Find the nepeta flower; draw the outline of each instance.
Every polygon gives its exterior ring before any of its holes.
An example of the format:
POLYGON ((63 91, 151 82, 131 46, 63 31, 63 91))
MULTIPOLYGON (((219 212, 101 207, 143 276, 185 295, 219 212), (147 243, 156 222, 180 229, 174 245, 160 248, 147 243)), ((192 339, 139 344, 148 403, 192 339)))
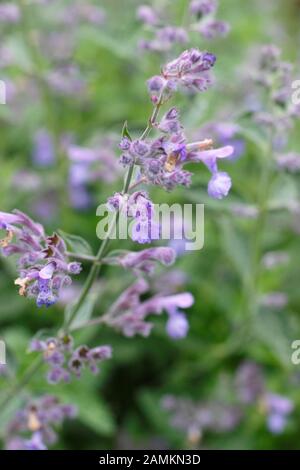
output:
POLYGON ((137 19, 146 24, 152 26, 157 24, 159 20, 158 16, 155 10, 151 7, 147 5, 142 5, 137 8, 137 12, 136 13, 137 19))
POLYGON ((241 364, 237 370, 235 377, 235 385, 239 400, 243 403, 255 403, 261 397, 264 392, 265 385, 261 368, 255 363, 250 361, 246 361, 241 364))
POLYGON ((216 12, 218 5, 216 0, 192 0, 190 4, 190 12, 195 15, 200 16, 204 15, 208 15, 216 12))
POLYGON ((242 415, 240 408, 238 406, 214 401, 208 402, 198 402, 191 400, 168 395, 164 397, 161 402, 161 408, 171 413, 171 424, 175 429, 179 429, 185 432, 190 443, 194 445, 199 441, 204 431, 217 432, 227 432, 236 428, 241 421, 242 415))
POLYGON ((71 419, 75 417, 77 413, 76 406, 61 404, 56 397, 49 395, 45 395, 36 399, 31 399, 25 407, 17 412, 15 416, 8 425, 6 431, 6 449, 11 450, 45 450, 47 445, 53 445, 57 440, 57 436, 54 428, 62 424, 64 419, 71 419))
POLYGON ((68 382, 71 380, 72 374, 79 378, 84 367, 87 367, 95 374, 99 373, 98 365, 104 360, 111 358, 112 350, 110 346, 99 346, 95 348, 90 348, 84 345, 82 345, 74 349, 73 337, 66 335, 60 338, 49 338, 46 340, 41 340, 35 339, 31 341, 30 347, 30 351, 41 352, 43 355, 44 360, 49 366, 49 370, 47 374, 47 379, 50 384, 56 384, 62 381, 68 382))
POLYGON ((53 140, 51 135, 48 131, 44 129, 40 129, 35 135, 34 140, 34 147, 32 157, 33 162, 36 166, 45 167, 53 165, 55 162, 55 153, 53 140))
POLYGON ((124 255, 121 255, 118 262, 125 268, 133 269, 137 273, 141 273, 139 272, 150 274, 154 271, 156 262, 159 262, 165 266, 169 266, 174 263, 176 257, 176 253, 172 248, 168 247, 154 247, 152 248, 146 249, 139 252, 130 252, 124 255))
POLYGON ((18 262, 19 278, 15 279, 15 284, 19 286, 19 295, 36 298, 36 303, 39 308, 44 305, 48 307, 55 303, 58 299, 60 290, 63 286, 71 283, 70 275, 77 274, 81 271, 81 267, 79 263, 69 263, 65 253, 67 249, 64 242, 56 233, 49 237, 45 234, 43 226, 35 222, 22 212, 16 210, 12 213, 8 213, 0 212, 0 228, 6 230, 6 236, 0 241, 0 245, 4 256, 18 255, 18 262))
POLYGON ((295 173, 300 171, 300 154, 295 153, 293 152, 289 152, 289 153, 281 155, 279 155, 276 159, 277 164, 279 169, 282 170, 286 170, 290 172, 295 173))
POLYGON ((115 193, 114 196, 110 197, 107 202, 107 208, 111 211, 121 211, 125 216, 133 219, 131 225, 131 239, 141 244, 149 243, 153 240, 159 239, 160 232, 158 224, 155 219, 155 210, 154 205, 150 199, 147 192, 143 191, 137 191, 128 196, 123 195, 120 193, 115 193))
POLYGON ((267 308, 274 309, 282 309, 287 306, 288 302, 288 298, 285 292, 269 292, 261 297, 260 301, 261 305, 267 308))
POLYGON ((189 325, 185 314, 181 312, 176 309, 172 310, 171 310, 169 314, 169 318, 166 325, 166 329, 167 333, 171 338, 175 339, 179 339, 183 338, 187 335, 189 327, 189 325))
POLYGON ((214 173, 208 184, 208 195, 216 199, 222 199, 222 198, 227 196, 230 190, 231 186, 231 179, 227 173, 223 172, 216 172, 218 173, 214 173))
POLYGON ((19 7, 15 4, 11 2, 9 3, 1 3, 0 6, 0 22, 3 23, 17 23, 20 21, 21 17, 21 13, 19 7))
POLYGON ((294 408, 293 402, 287 398, 279 395, 268 393, 265 397, 265 404, 267 408, 268 417, 267 422, 268 429, 274 434, 279 434, 283 432, 286 425, 288 416, 290 415, 294 408))
POLYGON ((229 32, 230 28, 229 24, 223 21, 218 20, 214 19, 206 19, 194 28, 197 31, 206 39, 210 40, 214 39, 218 37, 222 37, 226 36, 229 32))
MULTIPOLYGON (((169 295, 158 294, 142 302, 140 296, 144 294, 149 290, 149 285, 144 279, 140 278, 136 282, 123 292, 105 316, 105 322, 109 325, 121 331, 126 336, 131 337, 139 334, 143 336, 148 336, 153 326, 147 319, 148 315, 153 314, 160 315, 164 310, 168 313, 169 317, 178 313, 177 309, 183 308, 187 308, 193 305, 194 300, 192 295, 187 292, 179 294, 169 295)), ((182 321, 177 323, 175 332, 175 322, 171 327, 172 337, 181 337, 186 333, 188 328, 186 324, 182 321)))
POLYGON ((262 263, 265 268, 269 270, 273 269, 279 266, 285 265, 289 262, 290 258, 288 253, 283 251, 274 251, 266 253, 263 257, 262 262, 262 263))

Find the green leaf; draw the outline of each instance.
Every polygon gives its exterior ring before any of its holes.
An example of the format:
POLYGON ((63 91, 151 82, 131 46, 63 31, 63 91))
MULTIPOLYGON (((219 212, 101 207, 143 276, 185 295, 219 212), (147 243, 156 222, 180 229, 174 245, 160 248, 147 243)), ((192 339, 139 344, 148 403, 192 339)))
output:
POLYGON ((287 369, 292 367, 291 358, 291 343, 295 336, 292 329, 286 312, 274 312, 266 310, 262 310, 254 323, 253 328, 256 338, 264 344, 268 349, 269 354, 276 358, 279 363, 285 368, 287 369))
POLYGON ((67 403, 75 403, 78 407, 78 419, 97 433, 103 435, 112 435, 115 426, 113 417, 108 406, 96 392, 98 384, 96 383, 95 378, 90 376, 90 371, 86 371, 87 373, 83 378, 84 384, 83 388, 81 381, 74 381, 70 384, 64 385, 59 391, 59 395, 62 400, 67 403))
POLYGON ((249 251, 247 242, 243 236, 229 219, 224 217, 219 221, 221 228, 221 243, 223 244, 224 250, 227 255, 239 274, 245 281, 249 279, 250 268, 251 266, 249 255, 249 251))
POLYGON ((132 140, 132 139, 129 132, 127 125, 127 121, 125 121, 122 129, 122 135, 123 139, 125 137, 129 139, 131 142, 132 140))
POLYGON ((58 230, 59 235, 63 238, 71 250, 72 252, 80 254, 89 255, 93 255, 93 253, 92 249, 90 245, 86 240, 79 236, 67 233, 61 230, 58 230))

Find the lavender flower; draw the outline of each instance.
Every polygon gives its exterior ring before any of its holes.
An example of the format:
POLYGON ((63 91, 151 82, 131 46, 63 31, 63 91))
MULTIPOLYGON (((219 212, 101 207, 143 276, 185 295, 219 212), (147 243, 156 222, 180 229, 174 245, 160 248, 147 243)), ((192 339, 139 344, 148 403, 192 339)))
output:
POLYGON ((9 24, 10 23, 17 23, 21 20, 21 15, 19 7, 15 4, 11 2, 9 3, 1 3, 0 6, 0 22, 9 24))
POLYGON ((205 20, 198 25, 194 28, 197 31, 206 39, 210 40, 214 39, 218 37, 226 37, 230 30, 230 28, 229 24, 223 21, 221 21, 213 19, 207 19, 209 20, 205 20))
POLYGON ((24 408, 18 411, 7 427, 6 434, 6 449, 11 450, 43 450, 47 449, 46 445, 52 445, 57 441, 57 436, 54 428, 62 424, 64 419, 72 419, 77 415, 76 406, 70 405, 60 404, 59 400, 55 397, 50 395, 45 395, 39 398, 30 400, 24 408))
POLYGON ((168 313, 169 317, 174 316, 168 328, 171 333, 173 338, 183 337, 187 332, 188 328, 187 321, 184 321, 184 314, 177 309, 187 308, 193 305, 194 300, 192 295, 187 292, 168 296, 160 294, 149 298, 149 300, 141 301, 140 296, 148 291, 149 287, 148 283, 143 279, 138 279, 136 282, 123 292, 105 316, 105 322, 109 325, 121 331, 126 336, 131 337, 137 334, 147 337, 150 333, 153 325, 146 321, 149 314, 153 314, 160 315, 164 309, 168 313), (181 314, 181 318, 175 316, 181 314))
POLYGON ((166 266, 169 266, 174 263, 176 257, 176 253, 172 248, 168 247, 154 247, 152 248, 146 249, 139 252, 130 252, 120 257, 118 261, 124 268, 128 268, 132 269, 137 273, 141 272, 149 274, 153 272, 155 268, 155 264, 158 262, 166 266))
POLYGON ((176 309, 174 309, 174 310, 170 312, 168 322, 167 320, 166 329, 167 333, 171 338, 176 339, 180 339, 186 337, 187 333, 188 333, 189 325, 186 317, 184 313, 181 312, 176 309))
POLYGON ((192 0, 190 4, 190 12, 193 14, 197 16, 208 15, 216 12, 218 5, 216 0, 192 0))
POLYGON ((292 173, 295 173, 300 171, 300 155, 296 153, 292 152, 288 152, 290 153, 279 155, 276 159, 277 164, 279 169, 282 170, 286 170, 292 173))
POLYGON ((56 233, 49 237, 45 235, 44 229, 41 224, 36 223, 25 214, 16 210, 12 213, 8 213, 0 212, 0 228, 6 230, 6 236, 0 242, 4 256, 9 256, 15 254, 19 257, 18 263, 19 277, 15 280, 15 284, 19 286, 19 295, 36 298, 36 303, 39 308, 44 305, 48 307, 56 303, 59 296, 60 289, 65 285, 71 283, 70 275, 77 274, 81 271, 79 263, 74 271, 74 264, 69 262, 66 256, 66 247, 64 242, 56 233))
POLYGON ((145 191, 138 191, 133 193, 128 197, 118 193, 108 199, 107 204, 108 211, 121 211, 125 216, 133 219, 131 226, 131 236, 133 240, 141 244, 149 243, 153 240, 159 239, 160 232, 159 225, 155 220, 155 212, 154 205, 145 191))
POLYGON ((288 298, 286 294, 283 292, 271 292, 262 296, 261 300, 260 301, 262 306, 272 309, 278 309, 280 310, 287 306, 288 302, 288 298))
POLYGON ((136 15, 138 20, 142 22, 147 25, 153 26, 157 24, 159 20, 157 12, 151 7, 147 5, 140 5, 137 9, 136 15))
POLYGON ((289 261, 289 257, 288 253, 281 251, 276 251, 272 252, 269 252, 265 254, 262 260, 262 263, 265 268, 269 270, 273 269, 279 266, 286 265, 289 261))
POLYGON ((212 177, 208 184, 208 195, 216 199, 222 199, 222 198, 227 196, 231 187, 231 180, 228 174, 224 172, 216 172, 212 177))
POLYGON ((279 434, 283 432, 286 425, 288 416, 290 415, 294 408, 293 402, 287 398, 279 395, 268 393, 265 397, 265 402, 267 409, 268 416, 267 421, 267 426, 270 431, 274 434, 279 434))
POLYGON ((235 385, 237 392, 239 398, 242 403, 248 403, 246 404, 254 403, 261 397, 264 391, 264 382, 261 368, 255 363, 250 361, 246 361, 240 365, 236 373, 235 380, 235 385))
POLYGON ((36 166, 45 167, 53 165, 55 161, 55 153, 53 140, 51 136, 48 131, 44 129, 40 129, 35 135, 34 142, 34 146, 32 158, 33 162, 36 166))
POLYGON ((165 396, 162 400, 161 404, 162 408, 170 413, 171 417, 171 424, 174 428, 179 429, 186 433, 187 438, 191 444, 197 444, 201 438, 204 431, 217 432, 227 432, 236 428, 241 421, 242 415, 240 408, 237 406, 224 403, 214 402, 206 402, 200 403, 192 400, 170 396, 165 396))
POLYGON ((79 346, 74 351, 73 338, 67 334, 62 337, 58 338, 49 338, 46 340, 39 340, 35 339, 31 341, 30 348, 30 352, 42 352, 44 361, 49 365, 49 370, 47 374, 47 379, 50 384, 56 384, 63 381, 68 382, 71 380, 71 376, 74 375, 79 378, 84 367, 87 367, 95 374, 99 373, 98 365, 104 360, 109 359, 112 354, 111 346, 99 346, 91 349, 84 345, 79 346))

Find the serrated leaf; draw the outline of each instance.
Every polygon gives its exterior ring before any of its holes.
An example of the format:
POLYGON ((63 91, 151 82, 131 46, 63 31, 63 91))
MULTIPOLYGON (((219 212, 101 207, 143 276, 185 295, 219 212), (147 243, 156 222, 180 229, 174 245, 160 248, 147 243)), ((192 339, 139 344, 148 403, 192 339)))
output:
POLYGON ((89 243, 83 238, 77 235, 70 234, 65 232, 61 230, 58 230, 59 235, 62 237, 71 250, 71 251, 75 253, 89 255, 93 255, 93 252, 91 247, 89 243))

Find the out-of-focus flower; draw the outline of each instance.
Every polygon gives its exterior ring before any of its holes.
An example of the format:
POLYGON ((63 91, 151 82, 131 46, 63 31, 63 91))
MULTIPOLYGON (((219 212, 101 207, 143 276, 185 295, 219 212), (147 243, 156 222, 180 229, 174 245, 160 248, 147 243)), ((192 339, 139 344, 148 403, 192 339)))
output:
POLYGON ((61 404, 56 397, 49 395, 45 395, 37 399, 31 399, 24 408, 18 411, 15 416, 10 422, 7 427, 5 441, 7 450, 45 450, 47 445, 53 445, 57 440, 57 436, 55 430, 56 427, 62 424, 65 419, 73 419, 77 413, 75 405, 61 404))
POLYGON ((218 37, 222 37, 226 36, 229 32, 230 28, 229 24, 223 21, 221 21, 213 19, 205 19, 205 20, 193 28, 197 31, 206 39, 212 40, 218 37))
POLYGON ((179 429, 186 433, 187 438, 192 444, 196 444, 199 439, 201 439, 203 432, 208 431, 217 433, 230 431, 236 428, 240 423, 242 416, 241 410, 238 406, 217 402, 203 402, 198 403, 195 401, 173 396, 164 396, 161 403, 162 408, 169 412, 171 416, 171 425, 177 429, 179 429))
POLYGON ((91 206, 93 199, 90 191, 89 186, 101 181, 107 183, 111 183, 115 181, 119 178, 121 170, 113 150, 114 138, 107 137, 94 144, 92 147, 85 147, 77 146, 72 143, 68 143, 64 145, 65 149, 70 161, 69 176, 69 192, 71 205, 78 210, 83 210, 91 206))
POLYGON ((295 173, 300 171, 300 154, 298 154, 294 152, 289 152, 289 153, 281 155, 279 155, 276 159, 277 164, 279 169, 282 170, 286 170, 292 173, 295 173))
POLYGON ((105 316, 105 322, 109 325, 121 331, 126 336, 131 337, 137 334, 144 336, 148 336, 153 326, 147 319, 148 315, 153 314, 159 315, 165 310, 171 319, 171 316, 176 314, 181 315, 181 322, 177 321, 175 326, 175 318, 170 330, 173 338, 183 337, 187 333, 188 327, 187 323, 183 318, 183 313, 178 309, 187 308, 193 305, 194 300, 192 295, 188 292, 172 295, 166 295, 158 294, 144 301, 139 298, 149 290, 149 285, 144 279, 140 278, 126 290, 120 296, 105 316))
POLYGON ((271 292, 262 296, 260 302, 262 306, 272 309, 282 309, 287 306, 288 302, 288 298, 286 294, 283 292, 271 292))
POLYGON ((269 252, 264 255, 262 261, 262 263, 265 268, 270 270, 283 265, 287 264, 289 261, 289 255, 287 252, 279 251, 275 251, 273 252, 269 252))
POLYGON ((19 7, 15 3, 11 2, 7 3, 1 3, 0 6, 0 23, 17 23, 20 21, 21 17, 21 13, 19 7))
POLYGON ((238 217, 248 219, 254 219, 258 217, 259 211, 257 207, 251 205, 240 203, 234 203, 230 205, 230 210, 232 214, 238 217))
POLYGON ((264 400, 267 410, 268 415, 267 422, 267 426, 270 431, 274 434, 279 434, 283 432, 286 426, 288 417, 294 409, 294 405, 291 400, 283 396, 275 394, 267 393, 264 400))
POLYGON ((242 363, 237 370, 235 377, 235 385, 238 396, 241 402, 246 403, 255 403, 264 392, 264 381, 262 371, 260 367, 252 361, 247 361, 242 363))
POLYGON ((84 96, 86 89, 86 84, 80 73, 79 69, 73 65, 64 65, 50 71, 46 77, 46 80, 49 85, 56 93, 69 97, 71 96, 80 97, 84 96))
POLYGON ((159 19, 157 12, 151 7, 147 5, 140 5, 137 9, 136 15, 138 20, 148 25, 155 25, 158 23, 159 19))
POLYGON ((32 156, 33 163, 37 166, 43 167, 52 166, 55 162, 55 153, 53 140, 49 132, 45 129, 41 129, 34 135, 34 146, 32 156))

